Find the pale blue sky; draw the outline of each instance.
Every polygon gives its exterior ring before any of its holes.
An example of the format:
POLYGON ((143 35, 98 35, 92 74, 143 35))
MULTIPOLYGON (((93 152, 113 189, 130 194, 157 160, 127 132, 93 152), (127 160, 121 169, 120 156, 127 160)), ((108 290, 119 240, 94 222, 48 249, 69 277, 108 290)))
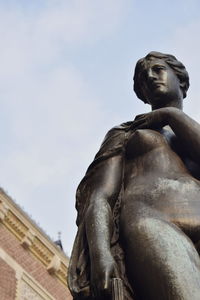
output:
POLYGON ((152 1, 144 0, 81 0, 62 0, 6 1, 0 0, 0 101, 1 105, 0 116, 1 136, 0 159, 0 184, 16 202, 28 212, 53 239, 57 239, 57 232, 62 230, 62 238, 65 250, 70 253, 76 229, 75 224, 76 213, 74 208, 76 187, 94 156, 106 132, 113 126, 125 121, 133 119, 137 114, 148 111, 149 107, 138 100, 132 91, 132 79, 134 66, 137 60, 152 50, 173 54, 185 64, 191 76, 191 86, 185 106, 185 111, 200 122, 200 108, 199 104, 200 92, 199 75, 200 63, 199 59, 200 47, 199 37, 200 27, 200 2, 196 0, 152 1))

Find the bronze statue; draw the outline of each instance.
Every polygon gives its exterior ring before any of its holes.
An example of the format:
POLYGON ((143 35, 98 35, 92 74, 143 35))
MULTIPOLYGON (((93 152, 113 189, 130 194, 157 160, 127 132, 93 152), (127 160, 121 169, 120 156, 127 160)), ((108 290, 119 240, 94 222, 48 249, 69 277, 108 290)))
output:
POLYGON ((117 299, 148 300, 200 300, 200 260, 198 252, 200 243, 200 125, 182 111, 182 103, 189 86, 189 78, 185 67, 174 56, 151 51, 145 58, 139 60, 135 68, 134 83, 134 89, 139 99, 151 105, 152 109, 150 113, 139 115, 132 121, 113 128, 107 134, 100 149, 77 190, 78 230, 69 267, 68 283, 74 299, 112 299, 112 278, 120 278, 123 283, 123 292, 117 299))

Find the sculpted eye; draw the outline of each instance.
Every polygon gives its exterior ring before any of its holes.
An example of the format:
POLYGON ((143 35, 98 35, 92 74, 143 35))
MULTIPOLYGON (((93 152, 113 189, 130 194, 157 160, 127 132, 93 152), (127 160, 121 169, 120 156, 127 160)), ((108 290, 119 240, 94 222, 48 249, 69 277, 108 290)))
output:
POLYGON ((164 70, 167 68, 165 66, 157 65, 153 67, 154 71, 157 71, 164 70))

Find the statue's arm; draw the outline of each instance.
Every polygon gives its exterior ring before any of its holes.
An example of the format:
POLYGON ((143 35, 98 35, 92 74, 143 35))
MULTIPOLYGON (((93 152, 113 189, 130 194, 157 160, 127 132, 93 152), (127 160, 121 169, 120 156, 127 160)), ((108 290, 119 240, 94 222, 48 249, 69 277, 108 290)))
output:
POLYGON ((90 184, 91 186, 90 204, 87 210, 85 217, 86 234, 88 242, 91 266, 91 288, 96 297, 104 297, 104 294, 109 293, 110 285, 110 278, 115 275, 115 262, 111 254, 110 247, 111 238, 113 230, 112 217, 112 208, 120 191, 122 178, 122 166, 123 160, 122 155, 117 155, 99 163, 98 169, 97 169, 92 176, 90 184))
POLYGON ((184 148, 189 154, 193 160, 200 164, 200 124, 191 118, 181 110, 173 107, 167 107, 165 108, 158 109, 149 113, 137 116, 133 124, 133 129, 154 128, 158 127, 162 127, 166 125, 169 125, 175 134, 182 144, 184 148))
POLYGON ((174 108, 174 109, 168 111, 167 114, 167 118, 169 125, 181 142, 193 160, 200 164, 200 124, 194 120, 182 111, 174 108))

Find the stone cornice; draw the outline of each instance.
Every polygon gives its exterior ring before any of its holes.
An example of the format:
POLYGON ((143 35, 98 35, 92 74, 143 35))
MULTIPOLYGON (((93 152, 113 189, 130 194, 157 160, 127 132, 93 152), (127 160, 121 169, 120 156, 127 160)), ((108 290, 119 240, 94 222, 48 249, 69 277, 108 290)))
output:
POLYGON ((47 271, 57 277, 63 284, 67 286, 66 275, 67 277, 68 260, 67 256, 53 243, 50 239, 18 205, 0 188, 0 221, 20 242, 23 247, 39 260, 40 260, 47 269, 47 271))

